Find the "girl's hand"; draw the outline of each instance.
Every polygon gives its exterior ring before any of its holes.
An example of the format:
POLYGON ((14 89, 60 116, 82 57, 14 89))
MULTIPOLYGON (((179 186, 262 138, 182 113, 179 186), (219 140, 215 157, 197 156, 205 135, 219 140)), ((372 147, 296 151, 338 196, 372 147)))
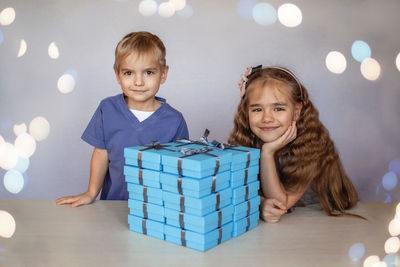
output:
POLYGON ((79 195, 73 196, 68 196, 61 198, 57 199, 56 202, 57 205, 70 204, 71 204, 71 207, 77 207, 83 205, 91 204, 95 199, 91 194, 90 196, 89 192, 86 192, 79 195))
POLYGON ((268 198, 270 199, 264 199, 261 204, 260 207, 260 215, 261 217, 265 222, 274 223, 278 222, 283 214, 287 213, 287 210, 285 205, 279 201, 273 198, 268 198))
POLYGON ((297 135, 297 132, 296 121, 292 121, 292 123, 288 128, 284 134, 277 139, 271 142, 264 143, 262 147, 262 152, 269 154, 273 154, 278 150, 282 148, 289 143, 295 139, 297 135))

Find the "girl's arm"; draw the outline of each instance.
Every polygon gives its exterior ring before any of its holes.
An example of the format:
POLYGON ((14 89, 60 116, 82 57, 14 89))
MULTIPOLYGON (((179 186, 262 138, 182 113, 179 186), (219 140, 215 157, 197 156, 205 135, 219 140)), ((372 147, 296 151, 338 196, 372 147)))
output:
POLYGON ((87 192, 85 192, 79 195, 73 196, 69 196, 57 199, 56 202, 58 205, 67 204, 71 204, 71 207, 76 207, 82 205, 89 204, 94 202, 102 187, 108 167, 108 157, 107 150, 95 148, 92 155, 91 162, 90 178, 87 192))

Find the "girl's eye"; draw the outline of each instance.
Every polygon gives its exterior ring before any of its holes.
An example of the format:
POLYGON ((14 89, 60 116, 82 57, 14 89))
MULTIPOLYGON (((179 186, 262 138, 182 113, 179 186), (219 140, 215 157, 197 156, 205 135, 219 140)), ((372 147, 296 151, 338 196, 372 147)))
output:
POLYGON ((273 110, 278 111, 283 111, 286 109, 279 107, 277 107, 273 110))
POLYGON ((254 112, 261 112, 261 108, 255 108, 250 111, 254 112))

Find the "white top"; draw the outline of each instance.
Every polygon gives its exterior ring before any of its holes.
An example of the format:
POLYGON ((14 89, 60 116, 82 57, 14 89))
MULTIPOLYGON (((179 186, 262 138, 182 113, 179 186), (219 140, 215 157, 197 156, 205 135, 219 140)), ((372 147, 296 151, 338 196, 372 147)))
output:
POLYGON ((131 109, 130 110, 135 116, 139 121, 140 122, 144 121, 146 119, 151 116, 154 112, 155 111, 143 111, 131 109))

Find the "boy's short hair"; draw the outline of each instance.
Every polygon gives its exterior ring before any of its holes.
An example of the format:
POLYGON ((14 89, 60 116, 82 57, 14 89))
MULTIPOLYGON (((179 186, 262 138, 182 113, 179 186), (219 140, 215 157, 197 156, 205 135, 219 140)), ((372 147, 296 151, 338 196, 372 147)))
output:
POLYGON ((134 51, 139 54, 148 53, 152 53, 158 58, 162 69, 164 69, 166 62, 165 55, 166 57, 166 50, 164 45, 162 41, 155 35, 144 31, 139 32, 132 32, 126 35, 118 44, 115 51, 115 55, 114 70, 119 72, 119 64, 123 59, 134 51))

